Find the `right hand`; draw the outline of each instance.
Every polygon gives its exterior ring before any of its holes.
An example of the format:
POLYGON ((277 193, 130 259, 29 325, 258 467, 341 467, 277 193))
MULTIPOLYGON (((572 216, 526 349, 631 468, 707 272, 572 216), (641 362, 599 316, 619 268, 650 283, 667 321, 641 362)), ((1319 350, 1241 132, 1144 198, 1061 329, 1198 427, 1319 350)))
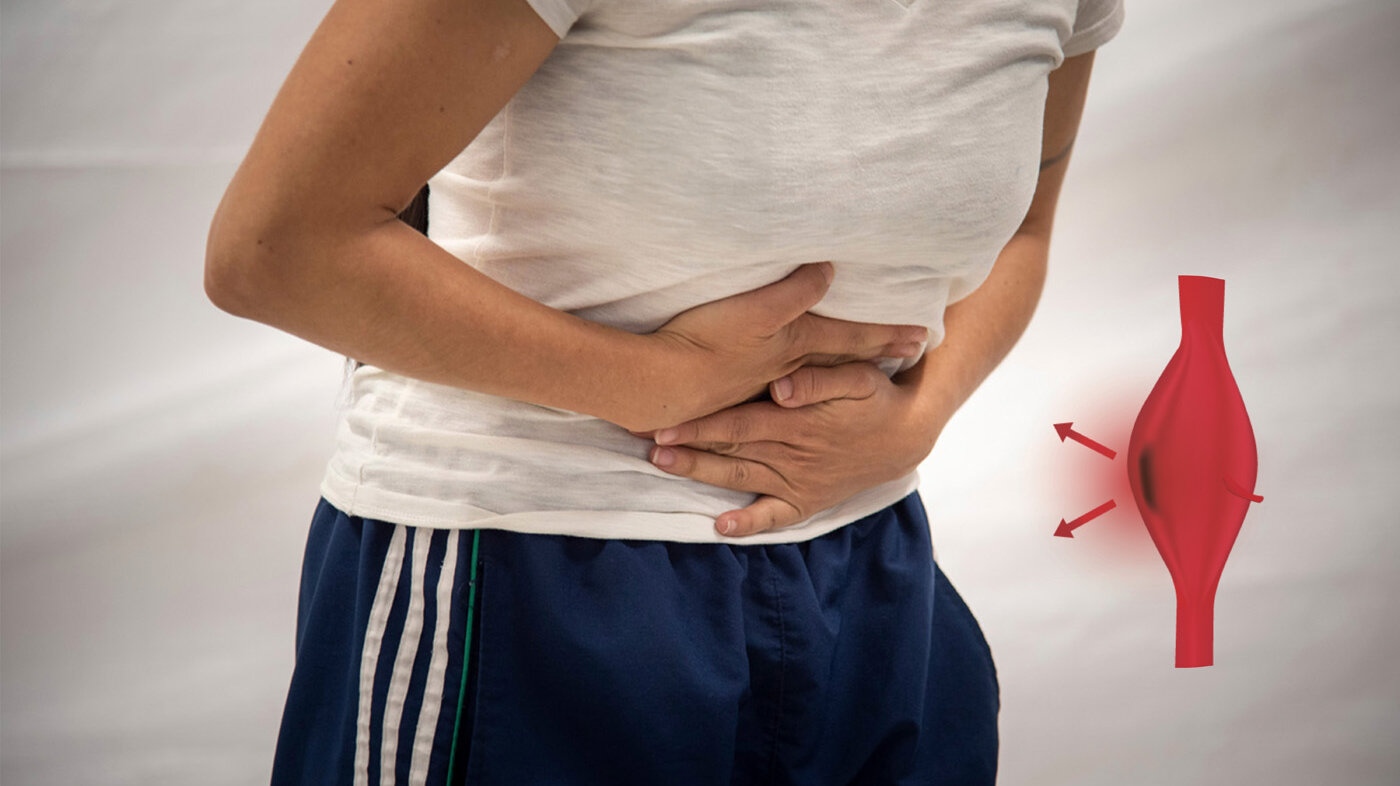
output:
POLYGON ((770 383, 805 365, 832 366, 853 361, 918 355, 928 331, 921 325, 894 325, 841 320, 808 313, 826 294, 835 271, 830 261, 804 264, 777 282, 687 309, 647 336, 665 346, 667 360, 665 405, 650 415, 646 430, 660 428, 703 416, 762 395, 770 383))

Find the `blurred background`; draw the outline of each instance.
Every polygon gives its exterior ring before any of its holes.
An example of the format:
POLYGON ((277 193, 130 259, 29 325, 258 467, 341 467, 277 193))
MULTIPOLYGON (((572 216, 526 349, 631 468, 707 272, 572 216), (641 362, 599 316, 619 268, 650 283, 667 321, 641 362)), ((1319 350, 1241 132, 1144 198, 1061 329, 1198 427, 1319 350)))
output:
MULTIPOLYGON (((1383 0, 1129 0, 1124 30, 1097 54, 1087 107, 1058 210, 1048 286, 1027 335, 948 426, 921 473, 939 561, 981 621, 998 666, 1002 691, 1000 783, 1016 785, 1400 784, 1400 350, 1400 4, 1383 0), (1058 521, 1090 511, 1112 493, 1135 413, 1178 344, 1177 274, 1226 278, 1225 345, 1258 439, 1260 504, 1252 505, 1217 592, 1214 667, 1175 670, 1173 587, 1129 496, 1068 539, 1052 537, 1058 521), (1116 463, 1056 437, 1052 424, 1064 421, 1121 452, 1116 463)), ((0 47, 0 255, 0 782, 22 784, 238 784, 266 782, 292 662, 299 563, 335 430, 343 357, 290 335, 217 310, 202 292, 204 240, 214 208, 287 71, 330 4, 260 0, 132 3, 4 0, 0 47)))

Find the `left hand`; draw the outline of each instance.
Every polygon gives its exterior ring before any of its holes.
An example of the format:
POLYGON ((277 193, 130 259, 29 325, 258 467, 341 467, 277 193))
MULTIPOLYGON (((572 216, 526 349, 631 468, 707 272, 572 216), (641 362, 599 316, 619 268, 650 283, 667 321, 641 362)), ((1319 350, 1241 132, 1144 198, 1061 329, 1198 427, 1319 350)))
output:
MULTIPOLYGON (((856 361, 829 367, 807 365, 770 384, 771 401, 745 402, 672 427, 677 434, 664 443, 675 459, 664 467, 657 460, 662 447, 652 448, 650 460, 665 471, 722 487, 761 494, 750 506, 721 514, 715 525, 720 533, 736 537, 796 524, 866 489, 908 474, 929 455, 943 423, 920 413, 912 387, 902 387, 869 361, 856 361), (784 380, 790 380, 792 394, 784 400, 779 396, 784 380), (731 518, 736 526, 726 533, 724 523, 731 518)), ((664 430, 631 434, 653 438, 664 430)))

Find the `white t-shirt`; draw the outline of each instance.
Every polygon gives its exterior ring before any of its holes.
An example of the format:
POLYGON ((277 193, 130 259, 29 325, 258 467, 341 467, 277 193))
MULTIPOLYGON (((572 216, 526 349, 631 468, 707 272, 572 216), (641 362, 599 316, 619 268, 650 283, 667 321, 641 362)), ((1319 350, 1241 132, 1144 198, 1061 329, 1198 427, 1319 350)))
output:
MULTIPOLYGON (((805 262, 832 260, 835 280, 813 313, 841 319, 928 326, 930 349, 943 339, 943 309, 979 286, 1029 208, 1038 175, 1047 74, 1068 57, 1094 49, 1114 36, 1123 24, 1123 0, 982 0, 957 4, 929 0, 527 0, 562 39, 537 72, 459 155, 430 179, 428 237, 468 265, 543 304, 632 332, 651 332, 685 309, 777 281, 805 262)), ((652 442, 596 417, 410 378, 367 365, 356 369, 320 492, 348 514, 412 525, 695 542, 768 543, 806 541, 886 507, 918 488, 918 471, 865 491, 790 527, 735 539, 714 531, 717 515, 750 504, 758 496, 667 473, 647 460, 652 442)), ((909 358, 882 361, 887 376, 916 363, 909 358)))

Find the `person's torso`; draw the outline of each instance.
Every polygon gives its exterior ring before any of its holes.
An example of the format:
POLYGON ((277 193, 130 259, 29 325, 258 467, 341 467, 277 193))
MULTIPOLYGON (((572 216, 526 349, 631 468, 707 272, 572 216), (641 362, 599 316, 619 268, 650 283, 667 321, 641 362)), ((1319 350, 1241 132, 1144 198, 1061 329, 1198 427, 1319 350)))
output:
MULTIPOLYGON (((979 285, 1027 212, 1037 181, 1047 74, 1059 65, 1074 20, 1076 0, 953 3, 928 0, 596 0, 509 103, 460 154, 430 179, 428 236, 464 262, 540 303, 632 332, 650 332, 687 308, 774 282, 805 262, 832 260, 836 277, 813 313, 847 320, 928 325, 930 349, 943 339, 943 309, 979 285)), ((363 366, 353 379, 354 393, 327 476, 341 492, 405 523, 521 528, 627 538, 655 523, 658 539, 715 540, 713 518, 756 497, 662 472, 646 461, 651 442, 594 417, 432 384, 363 366)), ((768 539, 805 540, 878 501, 890 504, 918 484, 913 473, 768 539)), ((918 359, 881 361, 888 376, 918 359)))

